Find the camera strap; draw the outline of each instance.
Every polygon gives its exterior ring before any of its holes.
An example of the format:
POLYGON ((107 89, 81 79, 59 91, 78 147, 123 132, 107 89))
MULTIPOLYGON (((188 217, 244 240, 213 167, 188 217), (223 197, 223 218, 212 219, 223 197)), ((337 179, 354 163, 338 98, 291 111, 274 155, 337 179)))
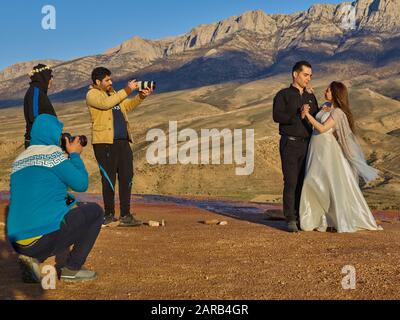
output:
POLYGON ((99 164, 100 171, 101 171, 103 175, 106 179, 108 182, 110 186, 114 193, 115 191, 115 190, 110 178, 109 177, 107 173, 103 167, 99 164))

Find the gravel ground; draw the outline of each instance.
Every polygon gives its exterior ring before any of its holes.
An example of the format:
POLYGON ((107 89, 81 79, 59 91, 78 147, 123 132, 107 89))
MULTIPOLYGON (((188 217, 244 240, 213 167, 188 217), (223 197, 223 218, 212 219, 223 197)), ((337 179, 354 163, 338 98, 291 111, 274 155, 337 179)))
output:
MULTIPOLYGON (((144 220, 166 221, 166 227, 154 228, 146 226, 130 229, 114 227, 103 228, 98 240, 87 261, 87 267, 95 269, 99 274, 98 279, 92 282, 69 284, 57 281, 55 290, 43 291, 39 285, 22 284, 16 261, 17 257, 5 241, 4 232, 4 214, 0 218, 0 299, 147 299, 151 300, 168 299, 233 299, 257 300, 272 299, 400 299, 400 267, 398 263, 400 258, 400 223, 396 221, 383 222, 384 231, 374 232, 363 231, 354 234, 320 233, 316 232, 295 234, 286 233, 283 221, 269 221, 264 218, 255 219, 227 217, 199 208, 171 203, 149 203, 138 203, 136 207, 138 216, 144 220), (341 270, 346 266, 354 266, 356 273, 356 289, 344 290, 341 283, 345 275, 341 270), (229 222, 226 226, 206 225, 198 222, 213 219, 229 222)), ((49 259, 45 264, 54 264, 54 259, 49 259)), ((4 212, 4 202, 0 209, 4 212)))

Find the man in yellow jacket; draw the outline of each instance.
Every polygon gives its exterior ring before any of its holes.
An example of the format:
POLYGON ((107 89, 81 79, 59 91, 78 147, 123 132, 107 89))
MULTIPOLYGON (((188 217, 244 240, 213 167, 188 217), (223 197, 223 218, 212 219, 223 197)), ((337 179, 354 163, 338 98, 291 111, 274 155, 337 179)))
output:
POLYGON ((86 101, 92 120, 92 142, 96 158, 99 165, 102 178, 102 190, 105 209, 105 224, 117 221, 115 217, 115 191, 116 177, 118 173, 120 206, 120 226, 138 226, 143 223, 135 218, 130 209, 130 198, 132 186, 133 174, 133 154, 130 145, 132 138, 127 113, 131 111, 135 108, 148 96, 152 93, 152 89, 145 89, 129 100, 128 96, 134 91, 138 89, 138 83, 134 80, 129 82, 125 88, 119 91, 115 91, 112 86, 111 72, 107 68, 100 67, 93 70, 92 75, 93 84, 89 89, 87 94, 86 101))

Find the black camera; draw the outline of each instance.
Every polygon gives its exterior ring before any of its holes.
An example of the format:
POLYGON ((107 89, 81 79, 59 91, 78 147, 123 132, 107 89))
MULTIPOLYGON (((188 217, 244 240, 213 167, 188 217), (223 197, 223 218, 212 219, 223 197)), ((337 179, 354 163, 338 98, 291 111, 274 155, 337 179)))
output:
MULTIPOLYGON (((61 137, 61 147, 63 151, 67 152, 66 147, 66 139, 67 137, 70 143, 71 143, 77 138, 68 133, 63 133, 61 137)), ((82 147, 86 147, 88 143, 88 140, 86 136, 82 135, 81 136, 77 136, 79 137, 79 141, 82 147)))
POLYGON ((154 81, 138 81, 137 83, 139 87, 138 90, 141 91, 148 88, 154 90, 156 89, 156 82, 154 81))

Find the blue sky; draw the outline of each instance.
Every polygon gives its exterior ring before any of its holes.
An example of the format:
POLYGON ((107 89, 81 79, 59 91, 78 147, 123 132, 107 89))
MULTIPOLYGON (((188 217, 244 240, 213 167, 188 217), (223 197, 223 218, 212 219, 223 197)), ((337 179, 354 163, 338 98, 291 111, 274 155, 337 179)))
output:
POLYGON ((153 0, 149 1, 123 0, 106 1, 101 0, 12 0, 3 2, 0 14, 0 70, 10 65, 18 62, 43 59, 54 59, 67 60, 83 56, 101 53, 136 35, 148 39, 157 39, 181 34, 200 24, 212 23, 250 10, 261 9, 268 13, 291 13, 307 9, 314 3, 339 3, 345 1, 335 0, 235 0, 153 0), (53 5, 56 9, 56 30, 44 30, 41 25, 44 15, 41 11, 44 5, 53 5))

